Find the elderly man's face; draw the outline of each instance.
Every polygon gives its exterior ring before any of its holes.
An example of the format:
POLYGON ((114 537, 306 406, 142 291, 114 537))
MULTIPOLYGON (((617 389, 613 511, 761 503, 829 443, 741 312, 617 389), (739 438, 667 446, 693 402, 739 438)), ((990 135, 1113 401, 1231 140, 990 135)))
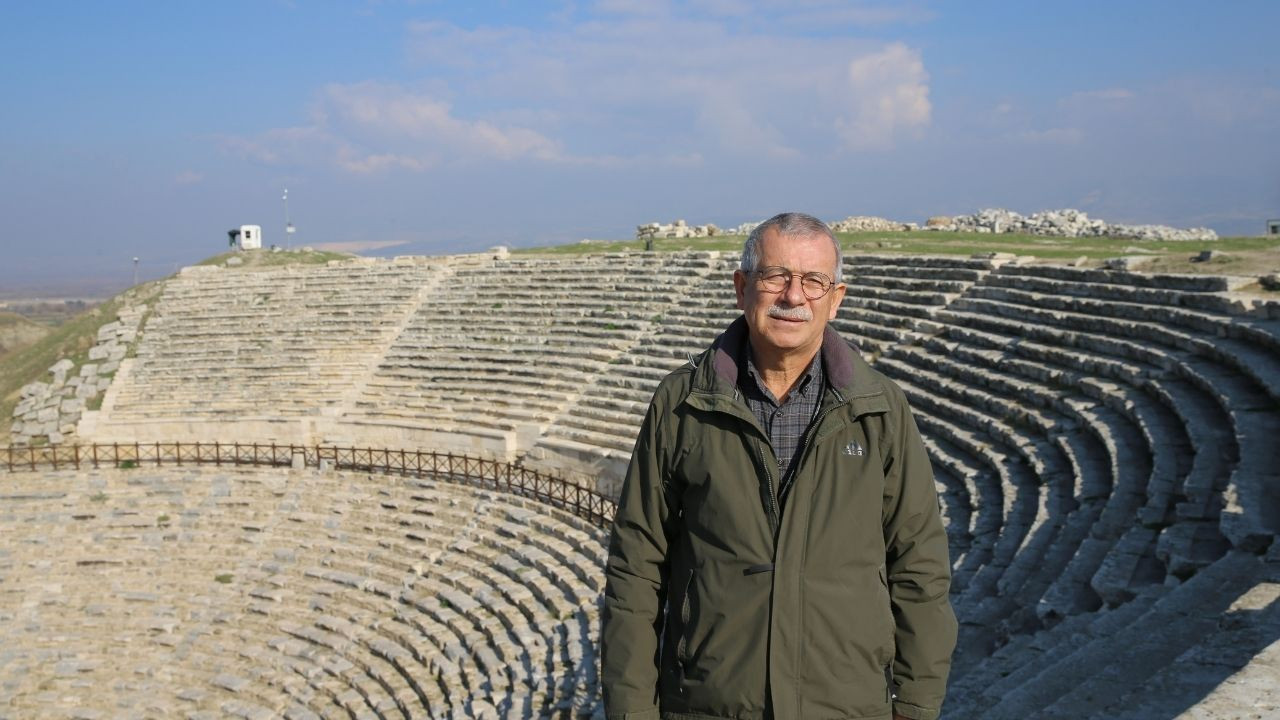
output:
MULTIPOLYGON (((822 297, 811 301, 805 294, 800 277, 793 277, 780 292, 769 292, 762 285, 758 276, 737 270, 734 275, 738 309, 742 309, 751 331, 752 344, 757 353, 784 355, 796 354, 809 357, 820 348, 825 325, 834 318, 845 293, 844 284, 836 284, 822 297)), ((772 267, 783 267, 798 275, 817 272, 832 278, 836 262, 836 254, 829 238, 823 235, 781 236, 771 227, 760 240, 757 270, 772 267)))

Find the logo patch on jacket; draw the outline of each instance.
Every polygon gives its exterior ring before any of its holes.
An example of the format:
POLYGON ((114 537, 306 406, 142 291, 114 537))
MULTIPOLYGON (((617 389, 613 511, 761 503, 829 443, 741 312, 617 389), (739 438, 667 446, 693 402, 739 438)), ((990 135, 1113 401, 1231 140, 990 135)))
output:
POLYGON ((844 447, 843 452, 845 455, 852 456, 862 456, 865 454, 862 446, 855 441, 849 443, 844 447))

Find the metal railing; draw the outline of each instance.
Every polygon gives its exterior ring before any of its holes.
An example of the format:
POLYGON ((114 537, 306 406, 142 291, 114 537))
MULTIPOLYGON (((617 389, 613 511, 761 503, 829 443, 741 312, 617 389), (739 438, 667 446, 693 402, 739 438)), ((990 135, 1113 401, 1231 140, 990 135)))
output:
POLYGON ((313 467, 430 478, 510 493, 568 511, 601 527, 608 527, 614 516, 615 505, 608 497, 559 477, 506 462, 440 452, 329 446, 229 443, 138 442, 84 445, 16 446, 0 447, 0 467, 12 472, 46 470, 75 470, 104 468, 182 467, 187 465, 313 467))

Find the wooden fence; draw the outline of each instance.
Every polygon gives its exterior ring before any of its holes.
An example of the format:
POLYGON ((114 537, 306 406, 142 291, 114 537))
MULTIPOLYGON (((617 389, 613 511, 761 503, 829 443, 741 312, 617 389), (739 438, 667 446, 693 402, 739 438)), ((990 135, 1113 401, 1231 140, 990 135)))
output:
POLYGON ((45 470, 75 470, 103 468, 180 467, 191 465, 305 467, 426 477, 509 493, 528 498, 568 511, 601 527, 608 527, 612 521, 615 507, 612 501, 594 490, 573 484, 559 477, 509 463, 449 453, 369 448, 265 444, 156 442, 79 445, 21 446, 0 447, 0 467, 11 472, 45 470))

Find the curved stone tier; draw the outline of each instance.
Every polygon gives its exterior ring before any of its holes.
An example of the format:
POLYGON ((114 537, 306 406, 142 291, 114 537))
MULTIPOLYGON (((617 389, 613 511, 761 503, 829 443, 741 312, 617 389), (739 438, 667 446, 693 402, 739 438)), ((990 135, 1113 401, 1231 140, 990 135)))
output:
MULTIPOLYGON (((1156 699, 1180 667, 1202 663, 1200 697, 1276 639, 1273 605, 1257 604, 1274 586, 1280 511, 1280 302, 1238 294, 1239 280, 1009 263, 1001 259, 849 256, 844 269, 849 291, 833 325, 908 393, 934 465, 953 554, 954 601, 962 623, 951 712, 957 717, 1070 716, 1069 707, 1114 708, 1121 697, 1156 699), (1181 617, 1220 623, 1196 636, 1172 629, 1181 617), (1216 642, 1251 647, 1214 666, 1216 642), (1259 641, 1238 642, 1240 622, 1257 630, 1259 641), (1129 662, 1129 647, 1149 649, 1150 662, 1129 662), (1112 694, 1084 702, 1096 682, 1112 694), (1106 685, 1123 669, 1124 688, 1106 685)), ((532 466, 555 466, 609 493, 615 492, 649 398, 664 374, 686 362, 738 315, 730 278, 739 260, 730 253, 631 254, 552 258, 463 256, 422 261, 337 263, 321 269, 241 273, 206 271, 184 274, 166 293, 144 330, 137 358, 126 362, 108 393, 90 440, 222 439, 476 450, 532 466)))
POLYGON ((147 469, 9 474, 0 497, 0 705, 22 717, 211 716, 268 717, 530 717, 591 715, 599 705, 595 645, 606 533, 566 513, 513 496, 438 481, 377 475, 269 470, 147 469))

